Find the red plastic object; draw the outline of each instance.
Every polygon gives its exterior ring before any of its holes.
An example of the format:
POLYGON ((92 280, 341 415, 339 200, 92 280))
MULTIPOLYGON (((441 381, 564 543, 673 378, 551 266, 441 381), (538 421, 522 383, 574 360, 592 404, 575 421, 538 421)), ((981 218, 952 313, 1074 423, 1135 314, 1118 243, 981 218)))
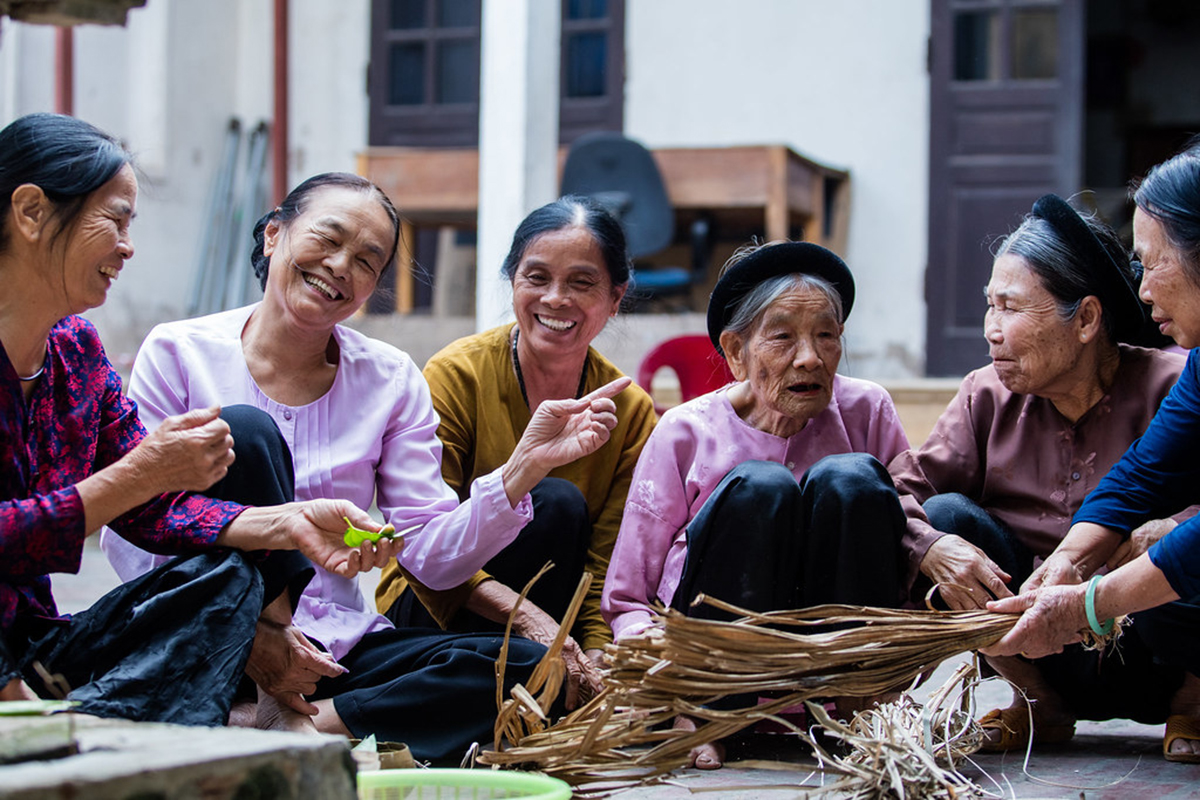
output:
MULTIPOLYGON (((638 382, 647 392, 651 392, 651 383, 655 374, 662 368, 670 368, 677 374, 680 385, 681 398, 684 402, 728 384, 735 380, 723 357, 718 354, 707 336, 703 334, 688 334, 663 341, 646 354, 639 365, 637 378, 638 382)), ((655 409, 660 415, 667 409, 655 401, 655 409)))

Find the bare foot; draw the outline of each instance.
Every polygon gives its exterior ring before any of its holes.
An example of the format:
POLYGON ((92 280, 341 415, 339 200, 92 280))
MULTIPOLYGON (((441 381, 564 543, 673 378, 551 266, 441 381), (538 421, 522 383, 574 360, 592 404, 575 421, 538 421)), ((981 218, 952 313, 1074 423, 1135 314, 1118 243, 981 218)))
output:
POLYGON ((280 703, 273 697, 260 690, 258 702, 256 706, 256 722, 255 727, 259 729, 311 734, 318 734, 317 729, 311 717, 300 713, 280 703))
MULTIPOLYGON (((724 745, 719 741, 699 745, 691 749, 687 766, 703 770, 715 770, 722 766, 725 755, 724 745)), ((695 731, 697 726, 695 720, 682 714, 674 719, 673 727, 678 730, 695 731)))
MULTIPOLYGON (((1171 715, 1180 714, 1194 718, 1200 718, 1200 679, 1190 673, 1186 673, 1183 684, 1172 698, 1170 705, 1170 711, 1171 715)), ((1169 753, 1192 754, 1200 754, 1200 740, 1181 738, 1177 738, 1170 743, 1169 753)))
POLYGON ((257 703, 247 700, 234 701, 231 709, 227 725, 232 727, 257 728, 257 703))

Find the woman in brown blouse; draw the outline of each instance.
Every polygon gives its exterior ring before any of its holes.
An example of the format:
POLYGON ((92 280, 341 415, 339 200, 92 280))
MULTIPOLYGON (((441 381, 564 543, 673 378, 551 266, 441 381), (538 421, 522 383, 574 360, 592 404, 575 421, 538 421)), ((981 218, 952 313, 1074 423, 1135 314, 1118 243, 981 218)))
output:
MULTIPOLYGON (((982 608, 989 599, 1010 596, 1063 538, 1084 498, 1146 427, 1183 368, 1183 356, 1124 343, 1141 340, 1147 325, 1128 254, 1109 228, 1079 215, 1064 200, 1049 194, 1035 203, 1031 214, 999 246, 987 290, 988 308, 984 326, 992 364, 968 374, 923 446, 898 456, 889 467, 909 520, 903 546, 915 599, 935 584, 940 603, 954 609, 982 608)), ((1073 735, 1076 718, 1132 718, 1144 722, 1163 721, 1170 698, 1183 682, 1183 671, 1156 665, 1135 630, 1122 639, 1123 660, 1077 649, 1033 662, 1017 657, 988 659, 992 667, 1026 692, 1033 705, 1033 736, 1036 743, 1064 741, 1073 735)), ((1030 735, 1027 700, 1015 692, 1012 707, 987 713, 983 720, 989 750, 1024 748, 1030 735)), ((1129 558, 1135 557, 1177 524, 1175 519, 1153 520, 1135 532, 1129 558)))

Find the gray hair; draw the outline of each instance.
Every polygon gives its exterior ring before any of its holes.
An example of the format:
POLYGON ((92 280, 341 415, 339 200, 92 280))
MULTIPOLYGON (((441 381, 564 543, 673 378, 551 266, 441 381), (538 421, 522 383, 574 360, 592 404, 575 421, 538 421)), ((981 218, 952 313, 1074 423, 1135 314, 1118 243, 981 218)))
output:
MULTIPOLYGON (((1101 298, 1102 324, 1104 332, 1110 341, 1117 341, 1117 316, 1123 308, 1113 308, 1103 301, 1104 289, 1098 278, 1097 270, 1111 267, 1086 263, 1085 254, 1070 246, 1049 221, 1030 215, 1010 234, 999 242, 994 256, 1013 255, 1022 258, 1054 300, 1059 317, 1065 322, 1074 318, 1084 298, 1090 295, 1101 298)), ((1130 270, 1128 254, 1113 231, 1092 215, 1080 214, 1081 218, 1120 269, 1130 270)), ((1136 286, 1137 280, 1129 273, 1129 280, 1136 286)))
POLYGON ((769 306, 785 294, 796 289, 805 288, 816 290, 825 296, 835 319, 839 320, 843 319, 841 296, 830 282, 818 276, 804 273, 792 273, 775 277, 764 281, 744 296, 731 316, 724 330, 734 333, 744 340, 769 306))

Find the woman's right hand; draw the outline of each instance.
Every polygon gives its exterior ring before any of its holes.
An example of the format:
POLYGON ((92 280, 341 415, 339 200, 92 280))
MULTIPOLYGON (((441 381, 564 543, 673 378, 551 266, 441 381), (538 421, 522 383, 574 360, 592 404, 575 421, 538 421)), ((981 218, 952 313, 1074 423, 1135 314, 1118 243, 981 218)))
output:
POLYGON ((204 491, 225 476, 234 459, 233 441, 228 424, 219 417, 220 406, 193 410, 178 416, 169 417, 126 456, 141 478, 143 487, 150 490, 150 496, 179 491, 204 491))
POLYGON ((938 593, 952 610, 971 610, 984 608, 989 600, 1012 596, 1006 584, 1012 578, 1003 570, 982 550, 956 534, 944 534, 931 545, 920 565, 920 569, 938 588, 938 593))
MULTIPOLYGON (((601 691, 603 687, 600 669, 584 652, 572 637, 566 636, 561 652, 567 671, 565 705, 568 710, 573 710, 585 703, 601 691)), ((559 633, 559 626, 551 616, 535 605, 526 600, 521 606, 513 624, 514 632, 521 636, 549 647, 559 633)))
POLYGON ((245 673, 264 691, 281 703, 301 714, 311 716, 317 714, 317 708, 304 699, 304 695, 313 693, 322 677, 336 677, 348 671, 330 656, 311 643, 300 630, 291 624, 280 624, 260 617, 245 673))

